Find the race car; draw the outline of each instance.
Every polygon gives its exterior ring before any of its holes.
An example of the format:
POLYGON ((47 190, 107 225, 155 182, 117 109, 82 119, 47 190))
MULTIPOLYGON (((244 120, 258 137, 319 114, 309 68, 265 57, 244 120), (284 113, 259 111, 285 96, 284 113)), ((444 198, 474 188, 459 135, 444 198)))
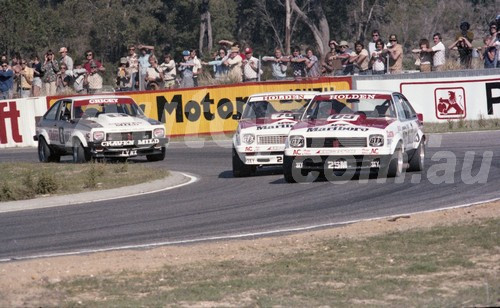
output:
POLYGON ((354 174, 365 171, 388 177, 396 177, 401 175, 405 166, 410 171, 422 171, 424 167, 426 137, 423 130, 423 115, 416 112, 404 95, 398 92, 349 90, 351 91, 323 92, 314 97, 298 123, 290 130, 285 147, 283 169, 285 180, 290 183, 309 181, 308 176, 311 172, 314 179, 323 174, 328 179, 350 179, 354 174))
POLYGON ((57 100, 39 121, 36 126, 36 134, 33 139, 38 142, 38 157, 41 162, 58 162, 63 155, 72 155, 74 163, 82 163, 94 159, 108 159, 124 161, 131 157, 145 155, 148 161, 159 161, 165 159, 165 151, 168 140, 165 135, 165 128, 162 122, 146 117, 142 111, 132 98, 124 96, 115 96, 104 95, 100 96, 79 96, 69 97, 57 100))
POLYGON ((298 91, 296 92, 274 92, 255 94, 250 96, 247 101, 239 122, 236 133, 233 137, 232 162, 233 175, 236 177, 248 176, 254 173, 259 166, 270 165, 281 165, 283 161, 283 152, 288 133, 292 126, 295 125, 304 111, 307 105, 317 92, 307 91, 298 91))

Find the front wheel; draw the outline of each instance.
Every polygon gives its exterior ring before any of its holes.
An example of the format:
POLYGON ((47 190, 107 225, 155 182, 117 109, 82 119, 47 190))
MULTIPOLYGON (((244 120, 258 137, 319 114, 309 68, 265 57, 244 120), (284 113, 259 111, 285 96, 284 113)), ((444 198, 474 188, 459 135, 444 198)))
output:
POLYGON ((232 162, 233 176, 236 177, 246 177, 251 175, 254 170, 253 166, 246 165, 241 159, 235 148, 233 146, 232 153, 232 162))
POLYGON ((164 147, 161 148, 161 153, 157 154, 146 155, 147 160, 151 162, 158 161, 163 161, 165 157, 166 148, 164 147))
POLYGON ((409 162, 409 163, 408 171, 423 171, 424 167, 425 155, 425 149, 424 140, 422 140, 419 145, 409 162))
POLYGON ((83 145, 80 141, 75 141, 75 143, 73 145, 73 162, 76 163, 84 163, 89 161, 90 159, 90 154, 88 153, 87 152, 83 145))
POLYGON ((403 152, 401 146, 398 146, 395 151, 389 163, 387 173, 387 177, 399 177, 403 172, 403 152))

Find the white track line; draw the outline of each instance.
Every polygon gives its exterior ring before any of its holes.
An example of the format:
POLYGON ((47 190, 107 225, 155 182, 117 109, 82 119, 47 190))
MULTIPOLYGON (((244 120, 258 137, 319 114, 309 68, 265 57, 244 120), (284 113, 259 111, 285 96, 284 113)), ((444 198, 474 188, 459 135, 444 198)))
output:
POLYGON ((111 251, 131 249, 147 249, 161 246, 186 244, 210 241, 234 239, 242 239, 251 237, 255 237, 267 235, 275 235, 285 233, 304 231, 328 227, 335 227, 354 223, 386 219, 408 215, 412 215, 422 213, 429 213, 468 207, 480 204, 494 202, 500 200, 500 197, 493 199, 443 208, 437 209, 413 212, 403 213, 395 215, 385 216, 341 222, 320 224, 301 227, 282 229, 250 233, 221 236, 210 237, 187 240, 171 241, 152 243, 148 244, 134 245, 119 246, 97 249, 88 249, 62 253, 44 254, 21 257, 16 257, 5 259, 0 259, 0 262, 9 262, 17 260, 28 260, 42 258, 68 256, 111 251))

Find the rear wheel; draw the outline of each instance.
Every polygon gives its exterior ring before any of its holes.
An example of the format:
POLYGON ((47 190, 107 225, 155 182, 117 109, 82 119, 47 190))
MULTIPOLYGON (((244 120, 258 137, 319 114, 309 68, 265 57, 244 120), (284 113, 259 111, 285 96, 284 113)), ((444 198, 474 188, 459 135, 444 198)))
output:
POLYGON ((86 150, 83 145, 79 140, 78 140, 74 142, 73 147, 73 162, 76 163, 84 163, 89 161, 91 157, 90 156, 90 155, 86 150))
POLYGON ((151 162, 158 161, 163 161, 165 157, 166 148, 164 147, 161 148, 161 153, 157 154, 146 155, 147 160, 151 162))
POLYGON ((50 148, 49 146, 43 137, 39 137, 38 147, 38 151, 39 161, 42 162, 56 162, 60 161, 60 155, 55 154, 50 148))
POLYGON ((419 145, 409 162, 409 166, 408 171, 423 171, 424 167, 425 155, 425 148, 424 141, 422 140, 419 145))
POLYGON ((236 177, 243 177, 250 176, 255 169, 253 166, 246 165, 240 158, 235 148, 233 146, 232 153, 232 162, 233 176, 236 177))
POLYGON ((402 145, 398 145, 389 163, 387 173, 387 177, 399 177, 403 172, 403 152, 401 146, 402 145))

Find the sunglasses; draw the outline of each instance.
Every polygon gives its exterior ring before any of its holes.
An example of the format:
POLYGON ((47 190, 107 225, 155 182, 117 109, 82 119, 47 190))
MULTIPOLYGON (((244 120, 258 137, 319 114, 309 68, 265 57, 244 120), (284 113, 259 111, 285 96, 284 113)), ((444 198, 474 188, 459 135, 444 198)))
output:
POLYGON ((87 57, 91 57, 92 55, 93 54, 89 53, 88 52, 87 57))
POLYGON ((398 40, 395 39, 391 39, 388 41, 394 42, 398 40))
POLYGON ((380 36, 378 35, 380 34, 374 34, 371 36, 376 37, 380 36))

